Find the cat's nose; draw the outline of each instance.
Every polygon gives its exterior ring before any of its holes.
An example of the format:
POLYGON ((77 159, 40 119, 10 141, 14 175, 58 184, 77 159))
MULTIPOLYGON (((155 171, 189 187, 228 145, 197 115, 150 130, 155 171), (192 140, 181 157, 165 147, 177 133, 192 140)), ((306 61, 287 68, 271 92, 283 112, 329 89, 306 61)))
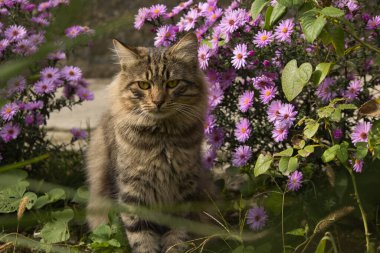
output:
POLYGON ((160 109, 163 104, 164 104, 164 100, 153 100, 152 102, 156 105, 157 109, 160 109))

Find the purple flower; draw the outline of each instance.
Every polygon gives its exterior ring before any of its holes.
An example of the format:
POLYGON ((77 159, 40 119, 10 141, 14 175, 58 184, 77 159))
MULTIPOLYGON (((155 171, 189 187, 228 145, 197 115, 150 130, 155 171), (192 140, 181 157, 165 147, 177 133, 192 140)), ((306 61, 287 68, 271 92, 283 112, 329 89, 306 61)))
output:
POLYGON ((188 31, 194 28, 197 20, 200 15, 198 11, 196 9, 192 9, 184 16, 183 21, 183 30, 188 31))
POLYGON ((36 93, 41 95, 44 94, 48 94, 52 93, 56 91, 56 87, 54 83, 49 82, 47 81, 41 80, 36 83, 35 83, 33 88, 36 93))
POLYGON ((150 12, 150 18, 155 19, 161 16, 162 16, 166 13, 167 9, 166 5, 158 4, 156 5, 151 6, 149 10, 150 12))
POLYGON ((92 92, 85 88, 81 87, 77 89, 76 93, 78 97, 79 97, 81 101, 82 100, 90 101, 94 99, 94 94, 92 92))
POLYGON ((272 101, 272 102, 269 106, 267 112, 269 122, 274 122, 280 119, 279 115, 280 117, 280 110, 283 106, 282 102, 278 100, 274 100, 276 101, 272 101))
POLYGON ((230 69, 224 71, 221 76, 220 79, 220 85, 222 89, 223 90, 227 89, 235 80, 237 76, 236 70, 234 68, 230 68, 230 69))
POLYGON ((279 110, 279 114, 278 118, 279 122, 280 122, 288 126, 291 126, 293 123, 297 114, 297 112, 292 104, 283 104, 283 105, 279 110))
POLYGON ((34 121, 35 121, 34 119, 34 115, 30 114, 29 114, 27 115, 26 115, 24 120, 25 124, 29 126, 33 125, 34 121))
POLYGON ((251 132, 250 124, 248 119, 245 118, 241 120, 236 124, 235 133, 234 131, 236 139, 240 142, 244 142, 249 139, 251 132))
POLYGON ((223 12, 223 10, 219 8, 216 9, 208 15, 206 17, 208 22, 211 24, 215 23, 217 20, 218 19, 222 16, 223 12))
POLYGON ((237 30, 238 29, 240 25, 240 21, 238 20, 238 16, 236 12, 234 11, 227 11, 222 19, 220 23, 220 28, 222 32, 226 34, 230 34, 237 30))
POLYGON ((380 15, 376 16, 370 19, 369 20, 367 23, 366 29, 370 30, 374 30, 378 28, 379 26, 380 28, 380 15))
POLYGON ((224 94, 223 90, 221 89, 220 85, 216 84, 214 86, 213 84, 210 90, 209 97, 209 103, 210 109, 213 109, 222 102, 224 94))
POLYGON ((223 128, 219 127, 214 127, 210 133, 208 134, 206 134, 206 136, 210 145, 212 145, 213 148, 217 149, 221 147, 224 141, 224 136, 225 134, 223 128))
POLYGON ((206 117, 204 129, 206 134, 210 134, 215 126, 216 126, 216 120, 214 115, 210 114, 206 117))
POLYGON ((351 102, 352 101, 357 98, 357 97, 359 93, 362 89, 362 83, 360 79, 355 79, 351 81, 350 81, 349 85, 347 89, 343 94, 346 99, 351 102))
POLYGON ((277 142, 281 142, 285 140, 287 138, 288 134, 288 129, 286 125, 282 124, 276 124, 275 127, 272 132, 272 138, 277 142))
POLYGON ((40 100, 36 100, 38 101, 32 101, 25 104, 25 110, 31 111, 35 110, 42 109, 44 105, 44 102, 40 100))
POLYGON ((245 145, 244 146, 240 146, 236 149, 235 150, 232 155, 232 165, 236 167, 239 167, 245 165, 252 156, 252 151, 250 147, 245 145))
POLYGON ((270 86, 265 88, 260 91, 260 99, 262 103, 267 104, 275 97, 277 90, 278 89, 274 86, 270 87, 270 86))
POLYGON ((165 25, 158 28, 157 33, 155 39, 154 45, 157 47, 162 46, 167 47, 171 45, 174 40, 175 42, 176 38, 176 33, 177 27, 170 25, 165 25))
POLYGON ((11 42, 13 42, 18 41, 22 39, 27 35, 27 31, 26 30, 23 26, 19 25, 12 25, 5 30, 4 34, 6 39, 7 39, 11 42))
POLYGON ((12 50, 12 52, 13 52, 20 55, 30 55, 34 54, 37 50, 37 47, 31 43, 28 39, 23 39, 17 42, 17 43, 12 50))
POLYGON ((253 78, 252 80, 253 84, 254 87, 259 90, 262 90, 268 87, 271 87, 275 85, 272 79, 269 77, 265 75, 261 75, 261 76, 253 78))
POLYGON ((11 123, 6 123, 0 131, 0 136, 2 137, 3 141, 7 143, 8 142, 17 138, 21 131, 19 125, 11 123))
POLYGON ((25 90, 26 86, 26 79, 22 76, 18 76, 11 79, 7 82, 8 90, 9 94, 17 93, 22 92, 25 90))
POLYGON ((290 42, 292 33, 293 33, 294 25, 293 19, 285 19, 287 20, 282 20, 279 25, 275 28, 275 32, 274 35, 276 39, 282 42, 290 42))
POLYGON ((302 184, 303 175, 302 172, 296 171, 295 171, 289 175, 288 178, 287 186, 289 190, 294 191, 296 191, 300 189, 302 184))
POLYGON ((12 120, 14 116, 18 113, 19 109, 19 107, 16 103, 12 102, 12 103, 5 104, 1 110, 0 114, 2 118, 4 121, 8 121, 12 120))
POLYGON ((45 40, 45 38, 43 34, 41 33, 37 33, 39 34, 34 34, 29 36, 28 40, 34 45, 38 45, 44 42, 45 40))
POLYGON ((239 109, 243 112, 247 112, 252 105, 253 104, 254 92, 252 91, 245 91, 239 98, 239 109))
POLYGON ((6 49, 9 45, 10 44, 9 40, 5 39, 1 39, 3 40, 0 40, 0 58, 2 54, 6 49))
POLYGON ((70 27, 65 30, 65 35, 70 38, 74 38, 78 36, 82 33, 82 27, 77 25, 70 27))
POLYGON ((351 135, 351 139, 354 144, 358 142, 368 142, 368 134, 371 129, 372 125, 371 123, 367 122, 359 122, 355 127, 351 135))
POLYGON ((75 66, 65 66, 61 71, 62 76, 68 81, 77 81, 82 78, 82 73, 81 69, 75 66))
POLYGON ((264 47, 268 45, 272 42, 274 37, 272 32, 270 31, 259 31, 255 36, 253 42, 256 46, 260 48, 264 47))
POLYGON ((257 231, 263 228, 265 225, 268 217, 263 207, 255 207, 250 209, 249 209, 247 214, 246 221, 247 224, 252 230, 257 231))
POLYGON ((66 55, 65 52, 61 51, 58 51, 51 53, 48 55, 48 59, 51 60, 56 61, 60 60, 64 60, 66 59, 66 55))
POLYGON ((39 12, 43 12, 53 7, 52 3, 49 1, 45 1, 47 2, 43 2, 39 4, 37 9, 39 12))
POLYGON ((82 130, 78 128, 72 128, 70 131, 73 136, 73 140, 75 141, 76 140, 82 140, 80 139, 85 140, 88 136, 88 134, 86 130, 82 130))
POLYGON ((200 68, 204 70, 205 69, 207 68, 209 59, 210 57, 210 50, 207 45, 204 44, 200 46, 198 50, 198 59, 200 64, 200 68))
POLYGON ((44 81, 52 82, 53 83, 59 79, 60 77, 60 72, 58 68, 51 67, 47 67, 43 69, 42 69, 40 73, 41 75, 41 79, 44 81))
POLYGON ((138 14, 135 16, 135 20, 134 25, 135 29, 140 30, 144 24, 147 19, 150 18, 150 10, 147 8, 141 8, 138 10, 138 14))
POLYGON ((208 149, 207 149, 203 156, 203 166, 207 169, 211 169, 213 167, 216 156, 216 150, 211 147, 208 149))
POLYGON ((353 170, 358 173, 361 173, 363 168, 363 160, 355 159, 353 160, 351 160, 350 163, 353 164, 353 170))
POLYGON ((331 100, 337 96, 336 92, 334 91, 333 90, 333 85, 335 85, 335 81, 333 78, 327 77, 319 86, 317 89, 316 94, 321 100, 325 103, 331 100))
POLYGON ((233 66, 237 69, 244 68, 246 65, 246 58, 248 57, 247 46, 246 44, 238 44, 235 48, 233 52, 232 63, 233 66))
POLYGON ((206 73, 206 77, 208 82, 213 85, 214 85, 220 81, 220 76, 218 72, 213 69, 208 69, 206 73))
POLYGON ((338 140, 342 138, 343 136, 343 132, 341 128, 337 128, 333 130, 333 135, 334 139, 337 139, 338 140))

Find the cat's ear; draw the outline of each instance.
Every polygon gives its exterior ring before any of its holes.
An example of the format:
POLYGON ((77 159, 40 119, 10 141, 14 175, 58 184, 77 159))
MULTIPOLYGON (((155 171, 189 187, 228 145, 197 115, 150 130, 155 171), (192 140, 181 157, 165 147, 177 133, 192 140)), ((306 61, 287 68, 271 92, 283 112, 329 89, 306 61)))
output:
POLYGON ((195 34, 193 33, 188 33, 175 44, 168 49, 168 53, 175 58, 185 62, 197 64, 198 60, 198 40, 195 34))
POLYGON ((121 42, 115 39, 113 39, 114 50, 121 63, 126 63, 133 62, 139 59, 140 57, 138 54, 137 50, 134 48, 127 46, 121 42))

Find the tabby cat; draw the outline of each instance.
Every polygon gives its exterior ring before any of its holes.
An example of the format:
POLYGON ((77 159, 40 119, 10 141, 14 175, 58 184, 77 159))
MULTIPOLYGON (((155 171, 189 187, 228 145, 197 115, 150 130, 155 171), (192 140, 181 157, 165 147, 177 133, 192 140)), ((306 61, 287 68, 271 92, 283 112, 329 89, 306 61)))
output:
MULTIPOLYGON (((197 38, 193 33, 189 33, 178 42, 169 48, 161 48, 129 47, 116 40, 113 41, 120 62, 121 70, 109 87, 110 101, 109 110, 104 115, 99 126, 92 135, 87 157, 87 174, 90 191, 90 197, 88 207, 88 221, 91 228, 107 222, 107 211, 106 199, 114 199, 121 203, 136 205, 153 206, 170 205, 199 200, 204 194, 207 177, 201 162, 201 147, 203 139, 204 119, 207 108, 207 84, 200 69, 197 56, 198 44, 197 38), (89 211, 100 208, 104 211, 100 213, 89 211)), ((180 245, 189 238, 184 231, 179 231, 145 220, 133 215, 122 213, 121 218, 124 224, 129 242, 133 253, 184 252, 180 245)))

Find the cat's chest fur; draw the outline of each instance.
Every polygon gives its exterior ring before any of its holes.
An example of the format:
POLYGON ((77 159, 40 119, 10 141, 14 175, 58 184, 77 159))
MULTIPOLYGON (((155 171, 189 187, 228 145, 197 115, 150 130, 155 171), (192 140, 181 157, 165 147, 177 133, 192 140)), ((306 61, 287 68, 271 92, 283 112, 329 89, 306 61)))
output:
POLYGON ((184 145, 178 137, 164 133, 151 135, 149 132, 139 134, 130 129, 123 132, 116 133, 116 143, 118 143, 116 158, 116 168, 118 179, 118 185, 120 189, 126 189, 130 191, 136 191, 139 196, 145 199, 146 204, 172 203, 185 200, 190 192, 193 192, 198 187, 197 182, 199 177, 200 165, 200 153, 198 145, 184 145))

